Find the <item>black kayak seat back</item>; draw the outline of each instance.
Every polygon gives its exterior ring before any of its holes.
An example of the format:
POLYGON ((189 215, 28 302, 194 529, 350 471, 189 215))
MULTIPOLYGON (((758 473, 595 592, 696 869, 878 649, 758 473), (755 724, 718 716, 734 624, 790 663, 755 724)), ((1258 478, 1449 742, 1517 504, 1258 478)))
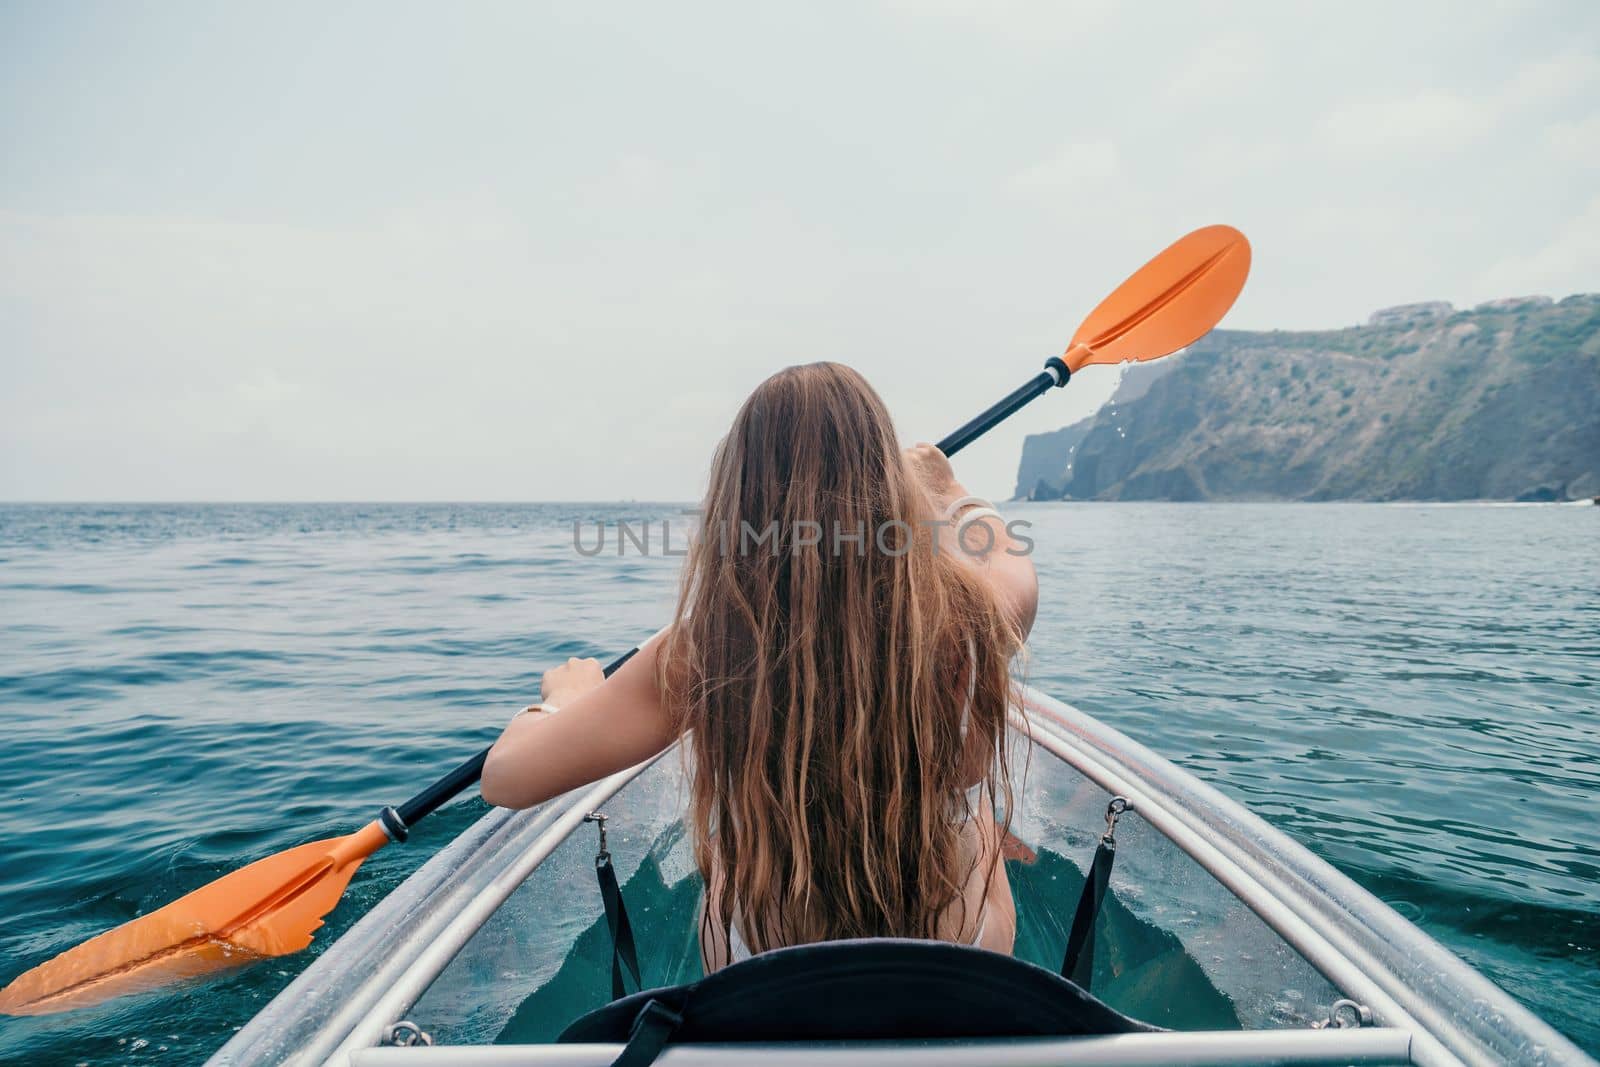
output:
POLYGON ((1121 1014, 1064 977, 1033 964, 982 949, 933 940, 867 939, 823 942, 764 952, 686 985, 641 991, 581 1016, 560 1035, 560 1042, 625 1043, 645 1024, 662 1031, 661 1042, 766 1042, 1106 1035, 1160 1030, 1121 1014))

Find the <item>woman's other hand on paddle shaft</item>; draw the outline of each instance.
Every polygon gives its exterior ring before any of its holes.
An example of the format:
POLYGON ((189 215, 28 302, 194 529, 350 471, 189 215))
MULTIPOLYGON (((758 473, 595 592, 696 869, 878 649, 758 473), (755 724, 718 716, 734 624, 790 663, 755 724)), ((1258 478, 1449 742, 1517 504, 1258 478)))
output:
POLYGON ((907 464, 917 482, 928 492, 936 512, 942 515, 952 502, 969 495, 967 491, 956 478, 948 458, 936 447, 929 443, 921 442, 903 452, 907 464))
POLYGON ((578 697, 601 684, 604 680, 603 670, 598 660, 591 658, 569 658, 564 665, 549 669, 544 673, 541 683, 541 699, 545 704, 559 707, 570 703, 578 697))

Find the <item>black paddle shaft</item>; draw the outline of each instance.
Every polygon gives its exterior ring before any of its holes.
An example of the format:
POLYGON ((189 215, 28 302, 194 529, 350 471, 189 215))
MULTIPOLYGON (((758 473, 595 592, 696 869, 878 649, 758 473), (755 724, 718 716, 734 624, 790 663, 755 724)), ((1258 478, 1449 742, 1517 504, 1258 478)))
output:
POLYGON ((939 442, 937 446, 946 457, 952 456, 1002 421, 1051 388, 1065 386, 1072 373, 1060 357, 1053 357, 1045 363, 1046 369, 966 424, 939 442))
MULTIPOLYGON (((1053 387, 1065 386, 1072 372, 1060 357, 1051 357, 1039 374, 938 443, 937 447, 949 458, 1027 404, 1053 387)), ((480 780, 489 749, 485 748, 397 808, 385 807, 379 817, 392 838, 402 842, 416 822, 480 780)), ((604 673, 608 677, 637 652, 637 647, 605 666, 604 673)))
MULTIPOLYGON (((480 779, 491 746, 484 749, 446 774, 397 808, 385 808, 380 817, 391 836, 403 841, 410 828, 419 820, 431 813, 480 779)), ((604 667, 604 676, 609 677, 639 650, 634 648, 604 667)))

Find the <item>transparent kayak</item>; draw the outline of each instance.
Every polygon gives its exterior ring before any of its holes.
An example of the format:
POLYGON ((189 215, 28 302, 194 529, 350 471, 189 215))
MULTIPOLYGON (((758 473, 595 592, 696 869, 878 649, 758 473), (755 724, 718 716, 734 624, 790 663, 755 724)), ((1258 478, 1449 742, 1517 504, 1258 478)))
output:
MULTIPOLYGON (((1017 797, 1011 832, 1034 854, 1007 862, 1018 909, 1017 957, 1056 971, 1110 797, 1126 797, 1130 810, 1118 820, 1116 862, 1097 930, 1091 993, 1116 1010, 1166 1032, 1073 1037, 669 1046, 659 1063, 866 1064, 1230 1063, 1369 1064, 1595 1063, 1562 1036, 1385 904, 1237 803, 1103 723, 1045 695, 1027 689, 1012 744, 1017 797)), ((330 1064, 366 1067, 611 1064, 622 1045, 555 1043, 566 1024, 611 1000, 611 942, 595 880, 596 831, 587 814, 605 812, 611 853, 632 921, 645 988, 689 982, 701 974, 695 918, 701 889, 680 817, 685 796, 682 762, 671 749, 660 758, 526 812, 491 811, 417 871, 328 949, 213 1056, 213 1064, 330 1064)))

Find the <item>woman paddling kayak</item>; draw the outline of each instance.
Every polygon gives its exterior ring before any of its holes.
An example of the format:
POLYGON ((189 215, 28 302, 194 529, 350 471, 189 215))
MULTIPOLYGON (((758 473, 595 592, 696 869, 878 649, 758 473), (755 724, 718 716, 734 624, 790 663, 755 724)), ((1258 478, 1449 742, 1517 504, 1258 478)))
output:
POLYGON ((525 808, 640 762, 685 735, 692 780, 689 814, 697 863, 708 890, 699 929, 707 971, 768 948, 844 938, 905 937, 949 940, 1009 953, 1016 917, 1000 854, 1011 796, 1002 750, 1011 695, 1008 667, 1032 624, 1038 599, 1035 569, 996 511, 967 495, 943 454, 928 444, 900 452, 884 403, 859 374, 839 364, 820 363, 783 370, 755 389, 716 451, 697 536, 687 558, 675 621, 608 680, 594 660, 572 660, 544 675, 543 702, 515 718, 490 752, 482 777, 483 797, 497 806, 525 808))

